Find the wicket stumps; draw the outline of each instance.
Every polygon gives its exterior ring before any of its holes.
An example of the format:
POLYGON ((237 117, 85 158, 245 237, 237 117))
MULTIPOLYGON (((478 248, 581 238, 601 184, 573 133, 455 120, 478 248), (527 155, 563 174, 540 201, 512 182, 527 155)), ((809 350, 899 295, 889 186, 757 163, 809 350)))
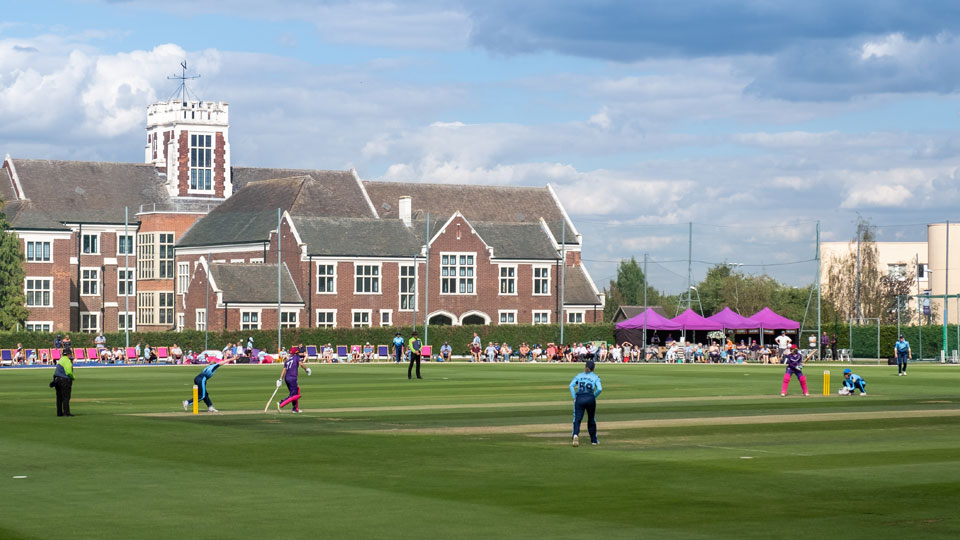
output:
POLYGON ((830 370, 824 370, 823 375, 823 395, 826 396, 830 395, 830 370))
POLYGON ((198 416, 199 412, 199 407, 198 403, 199 395, 199 388, 196 384, 193 387, 193 414, 198 416))

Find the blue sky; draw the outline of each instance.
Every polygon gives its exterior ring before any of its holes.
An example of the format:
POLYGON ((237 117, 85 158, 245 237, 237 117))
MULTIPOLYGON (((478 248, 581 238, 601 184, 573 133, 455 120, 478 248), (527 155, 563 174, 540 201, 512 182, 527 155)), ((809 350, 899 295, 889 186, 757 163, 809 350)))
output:
POLYGON ((62 0, 6 5, 0 33, 0 152, 23 158, 141 161, 146 104, 171 97, 176 87, 168 79, 183 58, 203 76, 190 87, 202 98, 230 102, 232 158, 237 165, 357 169, 363 179, 515 185, 554 185, 584 236, 587 267, 601 286, 614 275, 617 259, 650 255, 652 284, 671 293, 686 289, 687 222, 694 222, 694 278, 714 262, 742 262, 744 272, 766 272, 793 285, 811 282, 816 221, 820 221, 824 240, 849 240, 858 213, 879 225, 882 239, 923 240, 927 222, 957 219, 960 140, 957 136, 960 75, 960 3, 882 0, 774 2, 768 0, 660 1, 502 1, 416 0, 407 2, 282 0, 266 3, 251 0, 192 2, 62 0))

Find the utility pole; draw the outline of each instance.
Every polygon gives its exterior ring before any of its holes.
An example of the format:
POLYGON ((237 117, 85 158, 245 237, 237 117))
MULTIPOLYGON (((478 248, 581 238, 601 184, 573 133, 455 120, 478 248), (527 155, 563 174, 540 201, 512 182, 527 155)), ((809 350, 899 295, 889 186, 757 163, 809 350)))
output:
POLYGON ((565 291, 565 236, 566 222, 562 221, 561 238, 561 258, 560 281, 560 344, 564 344, 565 311, 564 313, 565 291))
POLYGON ((688 273, 687 296, 688 296, 687 309, 691 309, 692 301, 691 291, 690 287, 692 286, 692 222, 688 222, 688 273))
POLYGON ((946 224, 945 243, 946 243, 945 254, 946 267, 944 271, 944 298, 943 327, 943 336, 942 349, 944 353, 948 350, 947 341, 948 308, 949 282, 949 229, 950 223, 947 219, 945 223, 946 224))
POLYGON ((282 266, 281 249, 282 210, 278 207, 278 219, 277 238, 278 258, 277 291, 277 334, 278 340, 277 347, 278 355, 281 348, 282 335, 281 332, 281 309, 282 299, 281 292, 282 274, 281 270, 282 266))
POLYGON ((822 338, 821 301, 822 262, 821 259, 820 232, 820 222, 818 219, 816 226, 816 248, 817 270, 817 342, 818 358, 822 361, 822 356, 824 347, 820 342, 822 338))
POLYGON ((922 360, 922 325, 923 305, 923 301, 919 296, 921 292, 920 290, 919 261, 919 255, 917 252, 916 257, 916 266, 917 270, 916 274, 917 278, 917 291, 918 315, 919 347, 919 360, 922 360))
POLYGON ((428 344, 429 310, 429 277, 430 245, 430 214, 429 211, 426 215, 426 243, 425 266, 425 298, 424 302, 425 306, 424 313, 424 337, 423 344, 428 344))
POLYGON ((858 224, 857 237, 857 256, 856 260, 855 301, 855 315, 859 325, 862 316, 861 299, 860 273, 861 275, 861 237, 862 233, 861 228, 858 224))
POLYGON ((643 344, 642 351, 646 349, 647 316, 647 309, 649 309, 647 302, 647 265, 648 255, 645 251, 644 255, 643 272, 643 302, 644 314, 643 325, 644 323, 643 332, 643 344))
POLYGON ((129 309, 129 298, 131 293, 129 284, 135 281, 130 277, 129 260, 129 253, 133 246, 129 232, 128 207, 125 207, 125 213, 124 236, 126 245, 124 250, 125 256, 125 281, 124 285, 125 299, 125 313, 124 317, 125 323, 125 347, 129 348, 129 330, 131 319, 129 309))

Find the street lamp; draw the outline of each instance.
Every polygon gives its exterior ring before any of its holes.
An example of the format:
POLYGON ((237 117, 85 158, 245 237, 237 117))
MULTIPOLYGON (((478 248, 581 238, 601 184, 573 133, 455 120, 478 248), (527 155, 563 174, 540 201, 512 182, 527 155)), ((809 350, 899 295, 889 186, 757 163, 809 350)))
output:
POLYGON ((698 289, 694 286, 690 286, 690 290, 691 290, 697 293, 698 303, 700 307, 701 316, 704 316, 704 313, 702 305, 702 301, 701 301, 698 289))

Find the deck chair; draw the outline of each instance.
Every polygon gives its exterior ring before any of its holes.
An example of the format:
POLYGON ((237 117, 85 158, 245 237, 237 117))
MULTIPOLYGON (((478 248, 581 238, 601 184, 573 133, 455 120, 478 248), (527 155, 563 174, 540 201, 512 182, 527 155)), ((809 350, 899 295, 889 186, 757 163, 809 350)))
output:
POLYGON ((51 349, 51 353, 50 357, 52 361, 58 361, 62 356, 62 349, 60 349, 54 348, 56 349, 51 349))
POLYGON ((389 353, 389 347, 386 345, 377 345, 377 359, 380 360, 384 359, 389 358, 390 354, 389 353))
POLYGON ((39 358, 36 355, 36 351, 32 349, 26 349, 25 352, 25 359, 28 363, 30 361, 32 356, 34 362, 39 362, 39 358))
POLYGON ((99 356, 99 351, 95 348, 86 348, 86 355, 88 360, 93 361, 99 361, 100 357, 99 356))
POLYGON ((157 362, 167 362, 169 358, 169 351, 168 347, 156 347, 157 357, 157 362))
POLYGON ((38 352, 38 359, 41 363, 45 363, 51 361, 51 353, 50 349, 39 349, 38 352))
POLYGON ((351 357, 351 361, 362 361, 362 349, 360 345, 352 345, 350 348, 351 357))
POLYGON ((318 350, 316 345, 307 345, 306 348, 306 355, 307 359, 314 359, 319 357, 318 350))
POLYGON ((73 349, 74 355, 74 360, 78 360, 77 361, 86 359, 85 350, 85 349, 81 347, 78 347, 73 349))
POLYGON ((423 345, 421 348, 421 358, 425 360, 428 360, 432 355, 432 346, 428 345, 423 345))
POLYGON ((363 346, 363 361, 368 362, 373 359, 375 350, 374 346, 367 344, 363 346))
POLYGON ((125 353, 126 361, 129 362, 136 363, 138 359, 135 347, 125 347, 125 353))
POLYGON ((338 362, 344 361, 348 356, 348 347, 344 345, 336 345, 336 357, 338 362))
POLYGON ((8 349, 2 349, 0 352, 0 362, 4 365, 13 365, 13 354, 12 350, 8 349))

